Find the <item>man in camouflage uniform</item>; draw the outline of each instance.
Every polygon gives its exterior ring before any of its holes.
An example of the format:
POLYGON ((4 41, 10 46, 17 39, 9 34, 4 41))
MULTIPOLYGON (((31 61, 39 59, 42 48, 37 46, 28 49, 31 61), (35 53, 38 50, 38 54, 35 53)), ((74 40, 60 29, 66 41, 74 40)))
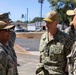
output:
POLYGON ((10 37, 10 33, 11 29, 13 26, 14 25, 6 25, 8 24, 3 21, 0 21, 0 75, 14 75, 13 72, 13 67, 12 69, 13 64, 11 66, 11 63, 8 61, 11 61, 13 63, 10 55, 9 54, 6 48, 6 44, 8 40, 9 42, 10 37))
MULTIPOLYGON (((6 47, 8 52, 11 57, 11 59, 10 63, 12 64, 13 64, 14 71, 14 75, 18 75, 17 68, 17 58, 16 54, 14 50, 14 44, 16 37, 16 35, 14 31, 15 26, 11 28, 12 30, 10 33, 10 39, 7 43, 7 46, 6 47), (12 63, 12 62, 13 62, 14 63, 12 63)), ((0 20, 2 20, 8 24, 11 25, 11 19, 9 17, 9 11, 8 13, 4 13, 0 15, 0 20)))
POLYGON ((10 33, 10 39, 7 43, 7 49, 11 57, 13 62, 15 63, 13 63, 14 65, 14 75, 18 75, 17 66, 17 58, 14 48, 14 44, 16 37, 16 33, 15 35, 14 29, 16 27, 14 27, 10 29, 12 29, 12 31, 10 33))
POLYGON ((70 36, 70 37, 74 42, 73 47, 72 45, 71 53, 67 56, 68 62, 68 67, 69 75, 76 75, 76 8, 73 10, 69 10, 67 11, 67 15, 73 16, 71 15, 75 16, 73 17, 73 21, 70 23, 72 23, 70 27, 68 28, 66 34, 67 32, 70 36))
POLYGON ((40 42, 40 48, 39 46, 40 54, 40 63, 36 71, 36 74, 39 75, 65 75, 65 74, 66 70, 65 72, 67 60, 66 57, 70 52, 71 42, 70 44, 71 41, 68 42, 69 38, 69 37, 66 33, 62 32, 61 31, 57 29, 58 19, 58 14, 54 11, 47 13, 46 18, 44 20, 46 24, 46 31, 42 36, 40 42))

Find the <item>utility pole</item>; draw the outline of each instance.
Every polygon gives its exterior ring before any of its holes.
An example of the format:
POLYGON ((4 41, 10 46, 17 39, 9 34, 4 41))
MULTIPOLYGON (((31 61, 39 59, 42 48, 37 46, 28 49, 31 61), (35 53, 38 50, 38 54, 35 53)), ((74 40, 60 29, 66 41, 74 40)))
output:
MULTIPOLYGON (((40 2, 41 4, 40 10, 41 8, 40 12, 40 16, 42 20, 42 5, 44 0, 38 0, 39 4, 40 2)), ((40 27, 42 31, 41 23, 42 24, 40 21, 40 27)))
POLYGON ((28 7, 27 9, 27 24, 28 22, 28 7))
POLYGON ((25 15, 25 24, 26 22, 26 13, 25 15))

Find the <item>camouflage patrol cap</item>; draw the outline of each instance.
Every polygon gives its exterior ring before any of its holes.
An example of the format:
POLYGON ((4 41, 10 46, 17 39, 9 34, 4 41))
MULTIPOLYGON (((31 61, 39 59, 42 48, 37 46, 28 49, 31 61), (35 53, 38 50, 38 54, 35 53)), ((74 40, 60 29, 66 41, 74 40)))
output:
POLYGON ((3 21, 0 21, 0 29, 9 29, 13 27, 15 26, 13 25, 9 25, 3 21))
POLYGON ((45 15, 47 16, 42 20, 49 22, 58 21, 58 15, 56 11, 51 11, 53 12, 49 12, 45 15))
POLYGON ((66 14, 69 15, 76 15, 76 8, 73 10, 67 10, 66 14))

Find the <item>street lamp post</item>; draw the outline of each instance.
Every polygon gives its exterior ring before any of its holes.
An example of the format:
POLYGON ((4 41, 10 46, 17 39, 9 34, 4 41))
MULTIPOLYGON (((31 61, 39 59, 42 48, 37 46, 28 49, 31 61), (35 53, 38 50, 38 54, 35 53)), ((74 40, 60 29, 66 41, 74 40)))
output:
POLYGON ((27 9, 27 24, 28 22, 28 7, 27 9))
MULTIPOLYGON (((44 0, 38 0, 39 4, 40 2, 41 4, 40 16, 42 19, 42 4, 44 0)), ((41 21, 40 23, 40 27, 42 30, 41 25, 41 21)))

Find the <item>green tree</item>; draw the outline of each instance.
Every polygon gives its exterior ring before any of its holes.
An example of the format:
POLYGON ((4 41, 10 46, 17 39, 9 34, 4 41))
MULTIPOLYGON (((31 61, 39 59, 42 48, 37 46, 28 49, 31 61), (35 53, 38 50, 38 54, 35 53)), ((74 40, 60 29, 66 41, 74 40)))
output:
POLYGON ((23 22, 19 20, 18 20, 15 22, 23 22))
POLYGON ((35 17, 30 23, 40 22, 44 19, 40 17, 35 17))
POLYGON ((50 7, 54 10, 56 10, 59 14, 59 23, 62 23, 64 26, 64 22, 66 25, 69 25, 69 18, 71 22, 72 18, 73 17, 69 17, 66 15, 66 11, 69 9, 74 9, 76 6, 76 0, 48 0, 49 4, 50 2, 50 7))

